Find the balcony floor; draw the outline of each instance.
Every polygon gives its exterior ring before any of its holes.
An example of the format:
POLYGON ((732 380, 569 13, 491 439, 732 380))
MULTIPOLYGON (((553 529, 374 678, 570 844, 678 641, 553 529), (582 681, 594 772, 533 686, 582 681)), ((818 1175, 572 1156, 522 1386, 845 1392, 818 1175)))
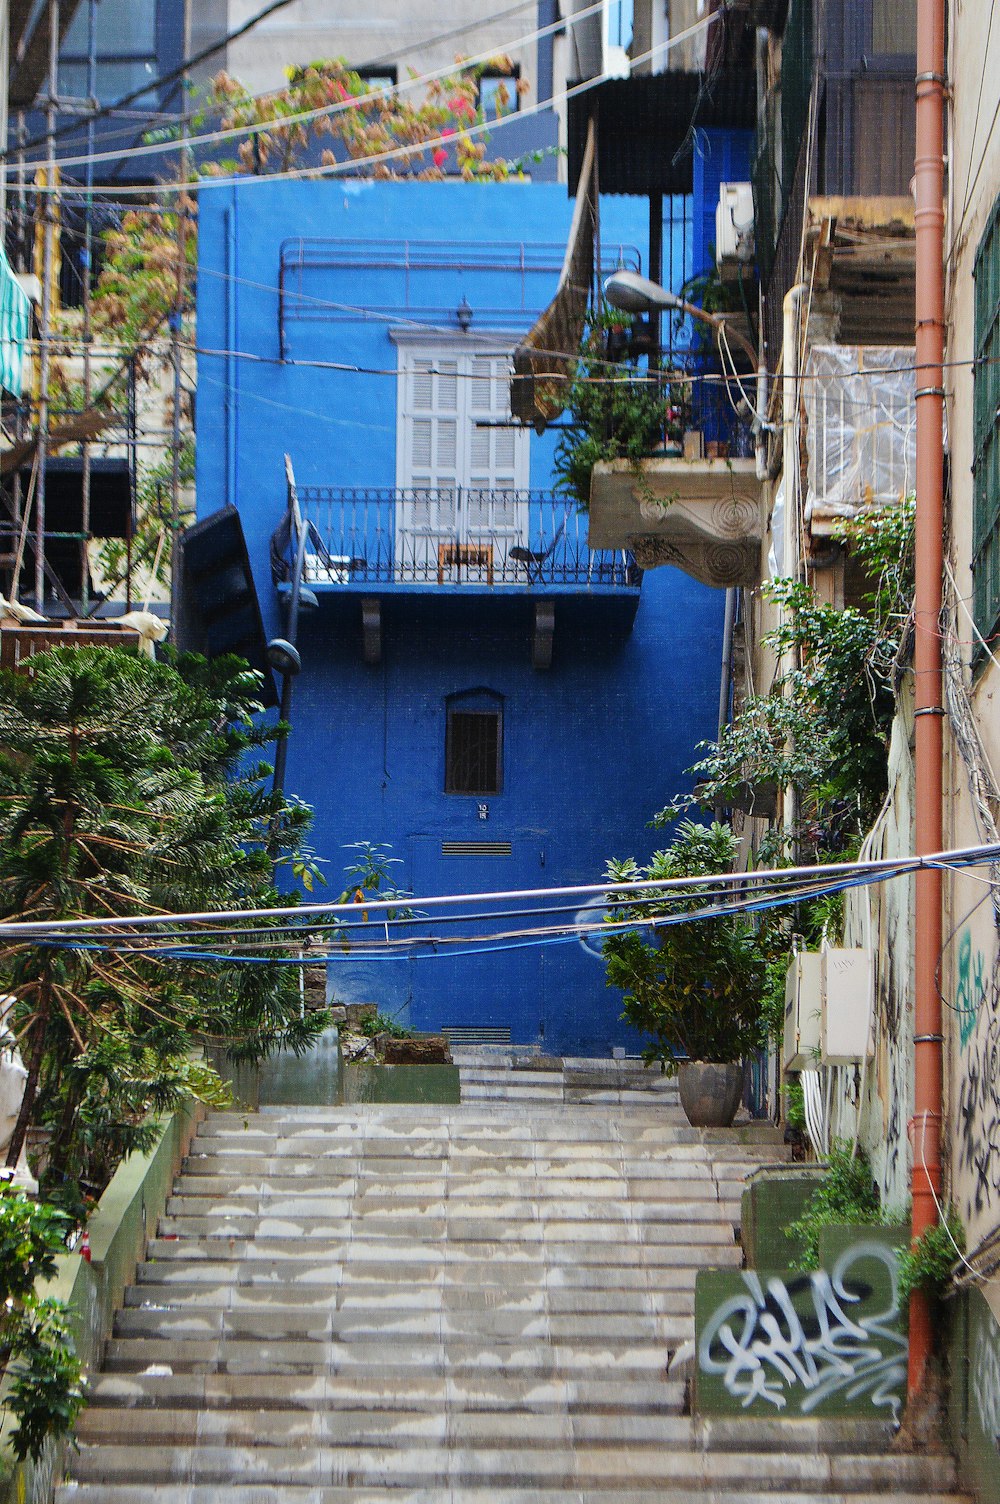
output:
POLYGON ((755 583, 759 577, 760 548, 766 531, 763 490, 753 459, 688 459, 664 455, 641 460, 637 469, 625 459, 595 465, 591 483, 588 542, 591 549, 628 549, 643 569, 669 563, 707 584, 720 587, 755 583))

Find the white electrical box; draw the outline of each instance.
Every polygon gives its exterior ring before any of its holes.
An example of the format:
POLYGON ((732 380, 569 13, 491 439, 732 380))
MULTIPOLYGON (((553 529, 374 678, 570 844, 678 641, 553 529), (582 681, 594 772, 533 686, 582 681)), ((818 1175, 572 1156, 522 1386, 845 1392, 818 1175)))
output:
POLYGON ((821 1041, 821 956, 815 952, 799 952, 794 955, 786 977, 784 1045, 784 1063, 787 1070, 815 1069, 821 1041))
POLYGON ((754 213, 751 183, 721 183, 716 210, 715 238, 717 266, 720 272, 730 271, 734 276, 740 264, 748 266, 752 263, 754 251, 754 213))
POLYGON ((872 1052, 872 1038, 873 967, 871 953, 861 948, 828 948, 821 953, 822 971, 821 995, 822 999, 821 1061, 825 1065, 849 1065, 860 1061, 872 1052))

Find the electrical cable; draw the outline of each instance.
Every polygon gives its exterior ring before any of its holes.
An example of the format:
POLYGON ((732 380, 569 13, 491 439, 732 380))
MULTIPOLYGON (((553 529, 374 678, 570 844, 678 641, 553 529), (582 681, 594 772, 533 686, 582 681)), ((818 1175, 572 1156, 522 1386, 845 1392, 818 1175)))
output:
MULTIPOLYGON (((611 904, 613 894, 644 893, 659 897, 682 889, 689 898, 692 888, 700 890, 717 886, 723 889, 753 881, 776 880, 783 883, 799 878, 811 881, 843 876, 849 879, 866 873, 895 876, 918 870, 940 860, 956 866, 980 865, 1000 855, 1000 848, 976 846, 917 857, 903 857, 860 864, 855 861, 702 876, 696 879, 689 877, 649 879, 556 887, 423 897, 416 900, 423 908, 439 908, 448 905, 564 897, 606 897, 611 904)), ((73 918, 47 922, 43 927, 50 932, 100 928, 107 925, 141 928, 165 923, 242 922, 254 919, 293 918, 304 920, 313 915, 357 914, 357 904, 337 902, 276 906, 264 908, 121 916, 103 920, 73 918)), ((1 921, 0 938, 33 933, 40 927, 32 921, 1 921)), ((398 897, 365 901, 368 911, 382 914, 400 905, 398 897)))
MULTIPOLYGON (((384 86, 328 104, 288 114, 271 121, 251 123, 188 136, 184 141, 157 142, 135 148, 129 155, 130 159, 168 154, 172 151, 194 151, 205 146, 273 132, 350 112, 377 102, 389 102, 396 96, 450 77, 459 68, 467 69, 513 50, 517 50, 564 29, 565 21, 559 19, 552 23, 463 59, 409 78, 404 83, 384 86)), ((121 154, 120 150, 46 160, 30 159, 25 165, 39 170, 100 164, 104 161, 119 162, 121 154)), ((603 0, 597 0, 574 16, 574 21, 583 20, 603 10, 603 0)), ((538 104, 543 107, 549 101, 542 101, 538 104)), ((280 0, 281 5, 291 0, 280 0)))
POLYGON ((919 1115, 921 1132, 920 1143, 920 1151, 921 1163, 924 1170, 927 1185, 930 1190, 938 1215, 939 1225, 943 1227, 949 1240, 952 1244, 959 1262, 965 1266, 976 1281, 987 1282, 987 1278, 971 1264, 953 1236, 947 1217, 939 1199, 925 1158, 925 1144, 927 1119, 932 1115, 926 1110, 913 1118, 915 1124, 919 1115))
MULTIPOLYGON (((186 59, 178 67, 150 82, 144 83, 139 90, 83 116, 78 120, 59 127, 51 134, 54 139, 83 128, 101 118, 116 114, 130 103, 168 83, 181 80, 188 71, 239 39, 273 12, 288 4, 291 0, 277 0, 233 32, 186 59)), ((494 24, 524 10, 533 8, 535 0, 520 0, 514 5, 412 44, 414 50, 422 50, 456 38, 470 31, 494 24)), ((394 61, 397 54, 393 52, 365 61, 352 71, 364 72, 394 61)), ((196 119, 199 112, 169 112, 172 123, 185 124, 196 119)), ((50 136, 44 133, 18 145, 19 152, 48 142, 50 136)), ((251 97, 256 101, 270 97, 276 91, 267 90, 251 97)), ((0 150, 0 162, 9 157, 12 149, 0 150)), ((148 113, 135 112, 142 118, 149 118, 148 113)), ((507 49, 500 47, 492 51, 502 53, 507 49)))
MULTIPOLYGON (((147 81, 134 91, 121 97, 112 104, 103 106, 72 122, 18 144, 17 151, 22 153, 40 144, 46 144, 51 140, 80 129, 123 108, 147 95, 154 89, 160 89, 168 84, 182 80, 189 70, 225 48, 232 42, 238 40, 275 12, 289 5, 292 0, 272 0, 269 4, 234 31, 186 59, 181 64, 152 81, 147 81)), ((12 148, 6 146, 0 153, 0 164, 12 155, 12 148)), ((37 165, 33 162, 25 165, 37 165)))
MULTIPOLYGON (((202 177, 163 184, 161 191, 173 193, 187 192, 192 194, 216 187, 229 188, 235 180, 245 185, 294 181, 305 179, 322 180, 344 176, 368 176, 358 169, 377 167, 413 155, 424 154, 438 147, 448 150, 455 145, 455 130, 419 142, 405 143, 357 158, 285 170, 270 174, 250 174, 234 179, 231 175, 202 177)), ((476 122, 462 127, 463 139, 480 136, 518 120, 532 117, 557 105, 587 93, 611 79, 614 75, 603 73, 569 86, 547 99, 491 121, 476 122)), ((677 46, 713 23, 722 12, 712 12, 688 28, 632 59, 633 68, 677 46)), ((129 196, 150 194, 150 185, 94 185, 94 194, 114 193, 129 196)), ((32 184, 32 192, 37 195, 61 195, 64 191, 62 184, 32 184)), ((286 126, 299 117, 289 116, 260 129, 273 129, 286 126)), ((323 107, 323 113, 331 113, 335 107, 323 107)))

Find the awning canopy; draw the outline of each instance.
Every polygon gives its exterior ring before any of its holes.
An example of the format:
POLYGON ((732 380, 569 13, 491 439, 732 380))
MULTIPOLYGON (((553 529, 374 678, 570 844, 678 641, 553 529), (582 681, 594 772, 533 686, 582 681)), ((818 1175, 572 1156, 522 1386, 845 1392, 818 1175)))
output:
POLYGON ((519 423, 534 426, 539 432, 562 411, 575 354, 580 348, 594 272, 594 251, 598 225, 598 194, 594 170, 596 158, 595 133, 592 121, 586 137, 581 168, 577 181, 576 203, 565 257, 555 296, 514 352, 510 393, 512 415, 519 423))
POLYGON ((752 69, 737 70, 726 67, 712 75, 695 72, 673 71, 612 79, 571 98, 568 105, 568 162, 570 194, 588 174, 585 161, 590 123, 596 120, 597 174, 601 194, 687 194, 693 191, 694 133, 699 128, 753 128, 756 120, 756 80, 752 69))

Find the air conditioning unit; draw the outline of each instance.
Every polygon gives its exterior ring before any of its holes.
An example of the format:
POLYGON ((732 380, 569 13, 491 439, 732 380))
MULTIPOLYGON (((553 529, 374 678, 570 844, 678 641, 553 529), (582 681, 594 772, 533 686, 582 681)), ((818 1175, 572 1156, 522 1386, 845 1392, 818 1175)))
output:
POLYGON ((735 278, 739 273, 739 268, 751 265, 754 255, 754 216, 752 188, 749 182, 720 184, 718 204, 716 208, 716 263, 721 276, 735 278))
POLYGON ((786 1070, 800 1070, 815 1069, 821 1041, 821 958, 818 952, 802 952, 794 954, 786 976, 784 1044, 784 1062, 786 1070))
POLYGON ((872 955, 863 948, 828 948, 821 953, 822 975, 821 1061, 826 1066, 855 1064, 872 1053, 872 1011, 874 983, 872 955))

